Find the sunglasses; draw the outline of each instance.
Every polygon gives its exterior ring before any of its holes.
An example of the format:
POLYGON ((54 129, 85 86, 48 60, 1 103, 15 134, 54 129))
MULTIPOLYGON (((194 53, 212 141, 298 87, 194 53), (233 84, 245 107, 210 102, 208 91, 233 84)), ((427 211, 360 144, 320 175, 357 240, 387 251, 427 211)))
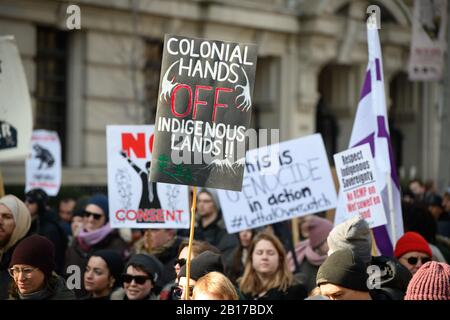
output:
POLYGON ((146 281, 150 279, 148 276, 140 275, 135 276, 128 274, 123 274, 122 276, 123 282, 127 283, 131 283, 134 280, 136 284, 143 285, 146 281))
POLYGON ((407 262, 411 265, 415 265, 418 263, 419 259, 423 265, 424 264, 432 260, 428 257, 409 257, 407 260, 407 262))
POLYGON ((176 260, 175 260, 174 265, 175 267, 178 263, 180 267, 183 267, 186 263, 186 259, 178 259, 176 260))
MULTIPOLYGON (((184 288, 180 286, 176 286, 173 290, 172 296, 173 300, 180 300, 183 294, 184 290, 184 288)), ((192 285, 190 286, 189 287, 189 296, 192 297, 193 293, 194 286, 192 285)))
POLYGON ((90 212, 85 210, 84 213, 84 217, 88 218, 92 215, 95 220, 100 220, 102 218, 103 214, 101 214, 90 212))

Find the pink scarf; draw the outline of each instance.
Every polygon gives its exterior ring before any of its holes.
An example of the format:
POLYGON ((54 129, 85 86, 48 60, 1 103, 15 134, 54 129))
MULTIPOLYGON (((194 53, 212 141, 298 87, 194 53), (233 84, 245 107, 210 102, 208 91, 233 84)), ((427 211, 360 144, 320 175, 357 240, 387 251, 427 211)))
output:
POLYGON ((79 235, 77 237, 78 242, 82 247, 84 249, 89 249, 85 247, 90 247, 98 243, 104 239, 112 232, 112 230, 109 223, 108 223, 96 230, 89 232, 84 230, 80 231, 79 235))
MULTIPOLYGON (((327 257, 327 255, 322 256, 318 254, 313 250, 309 244, 309 240, 305 240, 300 243, 296 246, 295 250, 297 261, 299 265, 303 262, 305 258, 314 266, 320 266, 324 262, 327 257)), ((289 268, 292 272, 295 270, 295 266, 291 252, 289 252, 287 256, 287 260, 289 268)))

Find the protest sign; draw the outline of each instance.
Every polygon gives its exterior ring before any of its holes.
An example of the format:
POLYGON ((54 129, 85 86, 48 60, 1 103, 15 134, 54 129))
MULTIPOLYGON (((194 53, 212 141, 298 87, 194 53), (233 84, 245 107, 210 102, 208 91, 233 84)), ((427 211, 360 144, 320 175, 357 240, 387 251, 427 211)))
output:
POLYGON ((61 144, 57 132, 44 130, 35 130, 32 135, 31 142, 31 150, 28 158, 26 161, 26 184, 25 193, 32 189, 39 188, 43 189, 49 196, 55 196, 58 194, 61 184, 61 172, 62 168, 61 151, 61 144))
POLYGON ((12 36, 0 37, 0 161, 25 159, 28 155, 30 148, 32 129, 32 120, 30 96, 23 67, 16 44, 12 36))
POLYGON ((415 0, 412 18, 412 37, 410 47, 410 55, 408 67, 409 79, 412 81, 432 81, 441 80, 445 72, 445 64, 444 59, 447 46, 446 40, 447 18, 447 0, 415 0))
POLYGON ((242 192, 223 190, 218 192, 224 218, 228 232, 233 233, 246 229, 250 229, 306 215, 325 211, 335 207, 336 199, 336 193, 323 141, 320 134, 315 134, 310 136, 287 141, 282 143, 248 151, 247 153, 243 183, 242 192))
POLYGON ((165 40, 157 111, 155 125, 155 146, 152 156, 151 181, 200 186, 241 191, 245 159, 245 132, 249 126, 252 109, 252 102, 251 98, 254 86, 257 53, 255 45, 243 44, 166 35, 165 40))
POLYGON ((364 144, 359 146, 334 155, 336 169, 344 199, 345 215, 336 216, 335 224, 341 223, 357 215, 365 219, 371 228, 386 224, 386 218, 381 198, 377 184, 376 170, 369 144, 364 144))
POLYGON ((116 228, 189 228, 189 210, 188 187, 179 185, 160 183, 151 183, 148 179, 148 172, 152 150, 152 144, 154 137, 154 125, 113 125, 107 127, 107 152, 108 174, 108 192, 111 227, 116 228))

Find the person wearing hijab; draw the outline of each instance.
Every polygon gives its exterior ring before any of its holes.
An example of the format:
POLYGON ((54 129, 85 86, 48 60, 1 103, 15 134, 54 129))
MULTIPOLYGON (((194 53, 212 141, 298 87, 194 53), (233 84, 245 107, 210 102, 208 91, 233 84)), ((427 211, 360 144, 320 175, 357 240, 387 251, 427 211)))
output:
POLYGON ((31 222, 30 214, 25 204, 18 198, 13 195, 6 195, 0 199, 0 300, 7 299, 9 287, 12 279, 8 273, 8 270, 12 255, 16 246, 28 233, 30 228, 31 222))

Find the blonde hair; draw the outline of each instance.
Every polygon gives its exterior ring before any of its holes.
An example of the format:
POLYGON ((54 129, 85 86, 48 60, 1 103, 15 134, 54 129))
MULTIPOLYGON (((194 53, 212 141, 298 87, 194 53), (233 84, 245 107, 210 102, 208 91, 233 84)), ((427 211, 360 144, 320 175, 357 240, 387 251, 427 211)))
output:
POLYGON ((239 300, 237 292, 235 288, 229 279, 221 273, 217 272, 210 272, 200 278, 196 283, 193 290, 193 294, 192 298, 194 300, 199 291, 204 292, 209 294, 215 298, 215 300, 239 300))
POLYGON ((264 231, 255 236, 249 248, 249 252, 247 258, 243 275, 238 281, 241 292, 254 296, 274 288, 277 288, 282 291, 286 291, 293 283, 293 275, 289 270, 286 258, 286 253, 282 244, 276 236, 268 232, 264 231), (256 246, 262 239, 272 243, 279 255, 279 261, 278 268, 272 277, 271 280, 264 285, 261 279, 253 268, 253 254, 256 246))

